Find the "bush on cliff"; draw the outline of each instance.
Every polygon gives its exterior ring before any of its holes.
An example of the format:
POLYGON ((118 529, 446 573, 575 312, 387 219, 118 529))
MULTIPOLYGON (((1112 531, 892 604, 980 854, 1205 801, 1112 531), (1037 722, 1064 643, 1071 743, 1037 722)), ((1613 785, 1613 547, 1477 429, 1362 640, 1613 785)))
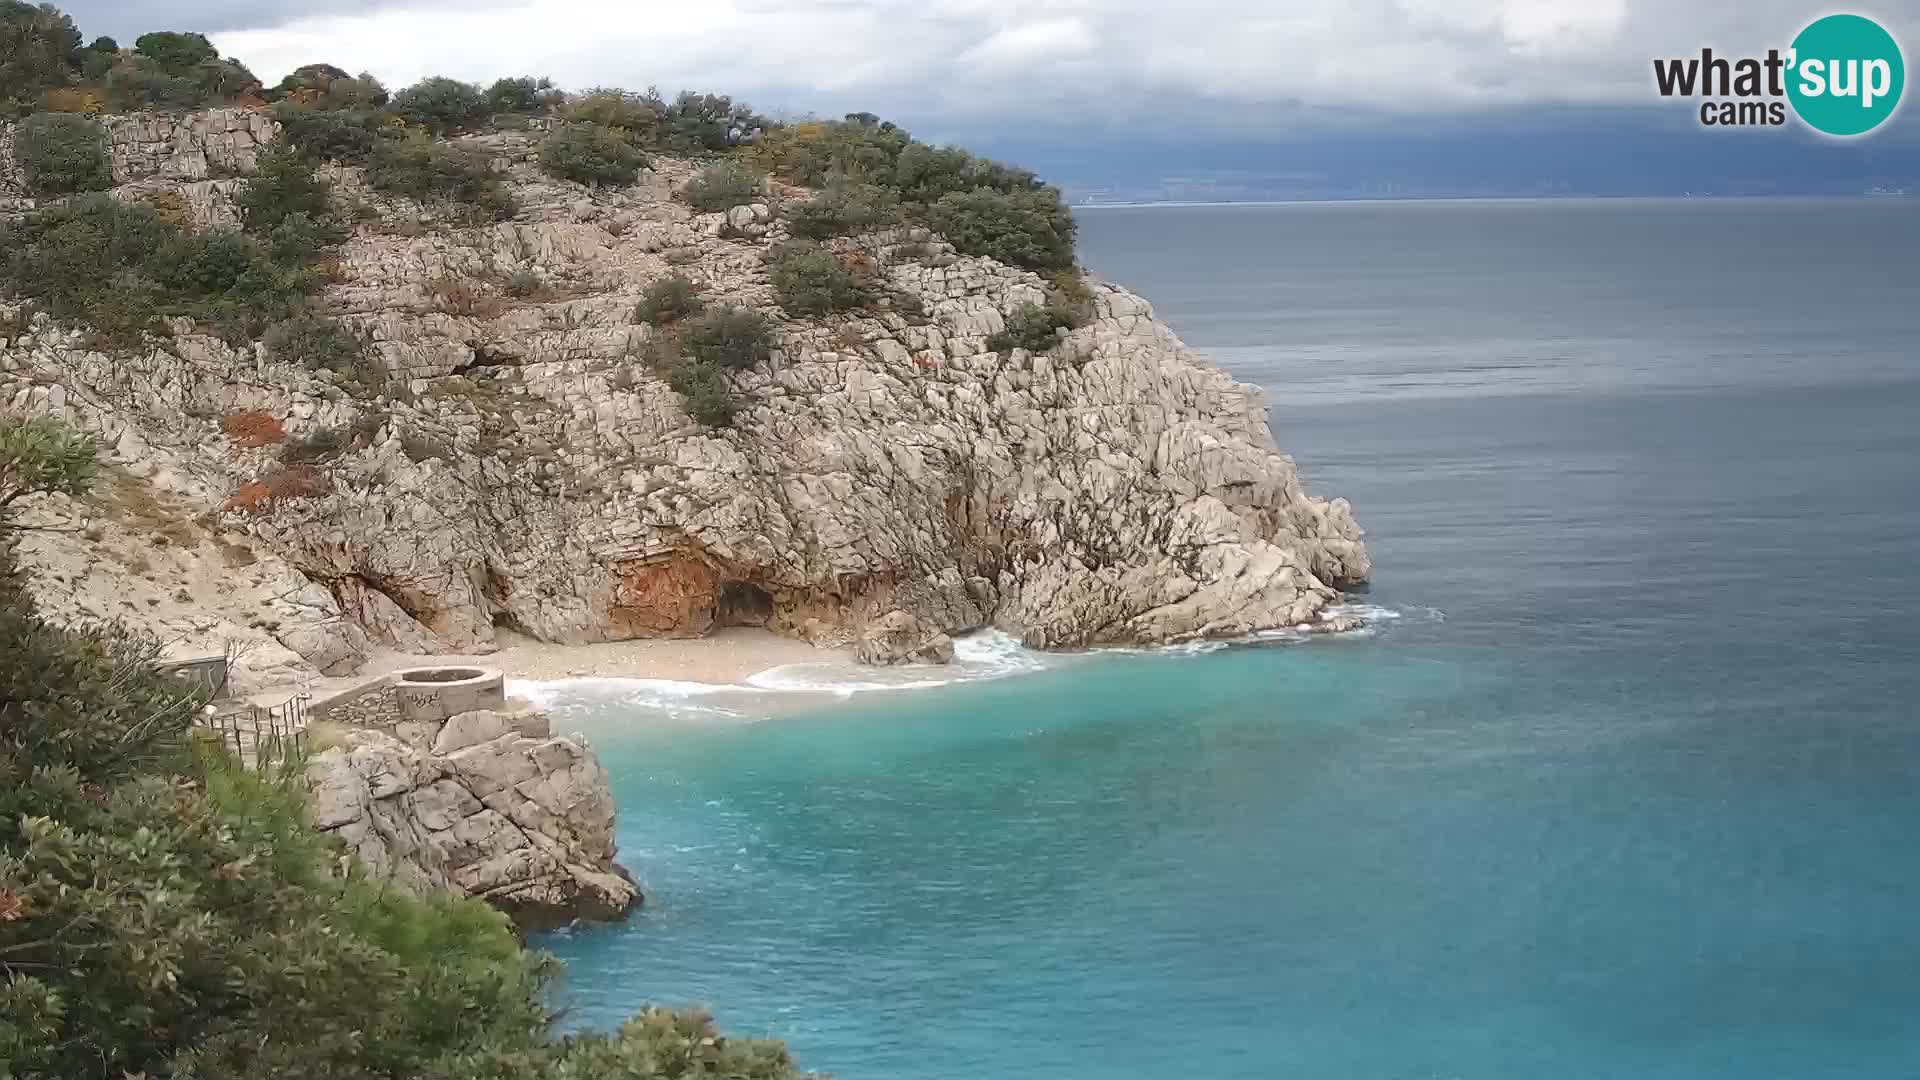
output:
POLYGON ((158 32, 141 35, 132 53, 116 58, 105 78, 108 99, 114 110, 127 111, 150 108, 187 110, 259 93, 261 84, 243 64, 221 56, 207 38, 197 33, 158 32))
POLYGON ((319 252, 344 240, 346 232, 336 220, 330 198, 330 185, 317 175, 310 160, 282 140, 260 157, 254 174, 240 186, 233 199, 246 231, 268 241, 278 259, 289 264, 303 263, 319 252))
POLYGON ((710 212, 724 211, 754 201, 761 193, 760 178, 735 162, 723 161, 705 168, 685 186, 684 194, 689 204, 701 211, 710 212))
POLYGON ((549 77, 508 77, 496 80, 484 93, 484 101, 489 111, 496 114, 514 114, 537 115, 546 113, 564 100, 564 94, 556 88, 549 77))
POLYGON ((731 425, 736 409, 731 388, 720 368, 697 360, 687 360, 676 365, 668 374, 669 386, 682 396, 687 411, 697 422, 712 427, 725 427, 731 425))
MULTIPOLYGON (((417 898, 340 868, 351 862, 334 841, 310 830, 299 768, 246 771, 190 734, 197 701, 151 668, 156 647, 113 627, 62 629, 43 622, 17 590, 0 592, 0 749, 0 1068, 12 1080, 122 1080, 129 1076, 304 1080, 416 1077, 432 1080, 668 1080, 685 1077, 797 1080, 800 1076, 779 1043, 726 1039, 701 1012, 645 1011, 614 1034, 555 1035, 545 997, 556 963, 521 949, 505 917, 473 899, 417 898)), ((93 448, 52 423, 0 418, 0 517, 0 581, 5 581, 14 511, 40 492, 83 493, 93 448), (22 443, 13 437, 30 424, 36 434, 22 443)))
POLYGON ((770 359, 773 342, 773 330, 769 321, 757 311, 738 307, 725 307, 710 312, 689 326, 683 342, 686 352, 695 361, 724 369, 741 370, 753 367, 770 359))
POLYGON ((516 210, 512 198, 492 175, 487 157, 474 151, 427 138, 417 137, 377 143, 366 169, 367 180, 374 189, 428 203, 439 202, 455 204, 467 208, 470 220, 495 221, 511 217, 516 210))
POLYGON ((622 186, 634 183, 641 169, 647 166, 647 159, 628 139, 612 129, 596 124, 571 124, 548 137, 541 146, 541 166, 551 175, 593 186, 606 184, 622 186))
POLYGON ((46 91, 67 85, 77 77, 83 61, 80 33, 70 18, 50 5, 37 5, 15 0, 0 0, 0 113, 24 113, 31 110, 46 91))
POLYGON ((697 285, 683 276, 676 274, 659 279, 649 286, 636 306, 635 315, 639 320, 658 327, 668 326, 683 320, 699 311, 703 305, 697 285))
POLYGON ((186 316, 237 341, 251 340, 271 321, 284 317, 318 282, 308 270, 277 264, 268 245, 246 234, 224 231, 186 232, 161 218, 152 207, 94 194, 32 212, 10 238, 10 258, 0 269, 0 285, 29 298, 66 324, 94 329, 102 345, 133 346, 164 317, 186 316))
POLYGON ((793 235, 807 239, 820 240, 883 228, 898 221, 900 216, 900 203, 897 193, 873 184, 855 183, 837 179, 811 199, 787 207, 783 214, 793 235))
POLYGON ((816 317, 863 306, 870 298, 852 271, 830 251, 809 243, 796 242, 786 245, 776 256, 771 277, 781 305, 790 315, 816 317))
POLYGON ((15 156, 33 193, 41 197, 107 189, 113 185, 105 133, 99 124, 85 116, 63 113, 39 113, 28 117, 17 125, 15 140, 15 156))
POLYGON ((477 86, 449 78, 436 76, 427 78, 398 92, 392 99, 392 110, 409 123, 420 126, 437 135, 443 135, 478 125, 490 115, 485 96, 477 86))
POLYGON ((304 313, 277 323, 266 331, 263 341, 267 354, 279 361, 314 370, 329 370, 348 378, 363 381, 372 373, 369 344, 365 338, 335 320, 304 313))
POLYGON ((314 161, 335 161, 362 165, 372 156, 384 130, 387 114, 364 109, 315 109, 283 101, 274 108, 275 119, 282 125, 281 139, 314 161))
POLYGON ((1070 322, 1058 311, 1050 307, 1028 304, 1015 311, 1006 321, 1005 329, 988 337, 987 346, 991 351, 1004 352, 1017 348, 1038 353, 1052 349, 1059 342, 1057 330, 1070 326, 1070 322))
POLYGON ((1005 192, 984 187, 943 195, 926 209, 928 223, 943 234, 963 254, 990 256, 1010 265, 1039 270, 1063 270, 1073 268, 1075 226, 1070 212, 1051 189, 1005 192))

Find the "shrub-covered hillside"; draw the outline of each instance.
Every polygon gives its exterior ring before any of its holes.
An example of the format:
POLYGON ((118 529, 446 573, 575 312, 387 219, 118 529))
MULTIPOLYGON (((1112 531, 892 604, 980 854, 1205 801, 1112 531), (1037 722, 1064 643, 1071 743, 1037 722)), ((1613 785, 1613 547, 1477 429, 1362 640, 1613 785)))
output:
POLYGON ((305 826, 304 788, 294 770, 245 771, 189 735, 194 702, 150 667, 157 646, 115 626, 57 627, 41 619, 19 585, 13 557, 19 512, 45 493, 82 494, 93 479, 94 446, 54 421, 0 415, 0 846, 0 1077, 9 1080, 122 1080, 126 1077, 435 1080, 605 1080, 695 1077, 791 1080, 799 1075, 778 1042, 726 1039, 701 1012, 644 1011, 615 1033, 558 1035, 544 995, 556 965, 520 948, 505 917, 473 899, 411 897, 354 873, 339 874, 341 852, 305 826))
MULTIPOLYGON (((133 348, 181 317, 236 344, 304 338, 327 318, 317 297, 327 283, 337 248, 361 223, 321 176, 335 165, 359 167, 371 191, 438 207, 454 225, 483 225, 513 219, 520 209, 484 151, 463 135, 532 129, 546 174, 595 189, 632 185, 659 155, 705 163, 679 195, 696 212, 722 212, 769 200, 771 186, 786 185, 776 207, 794 241, 770 254, 770 268, 787 315, 813 319, 870 308, 881 298, 867 266, 814 245, 909 224, 937 229, 962 255, 978 255, 1054 276, 1063 313, 1080 289, 1074 258, 1074 222, 1056 190, 1024 170, 915 141, 904 130, 864 112, 838 120, 776 124, 724 95, 594 88, 568 93, 545 78, 510 75, 483 86, 435 76, 392 93, 372 76, 328 63, 305 64, 268 87, 197 33, 144 33, 128 49, 105 37, 86 43, 70 18, 50 6, 0 0, 0 110, 15 116, 14 159, 37 209, 0 227, 0 290, 87 332, 100 348, 133 348), (133 111, 186 111, 219 105, 267 112, 279 123, 278 143, 236 194, 239 230, 199 230, 164 196, 114 200, 102 193, 115 184, 102 116, 133 111)), ((736 408, 720 369, 667 342, 653 359, 698 420, 729 424, 736 408)), ((382 375, 357 348, 333 348, 315 362, 365 390, 377 387, 382 375)))

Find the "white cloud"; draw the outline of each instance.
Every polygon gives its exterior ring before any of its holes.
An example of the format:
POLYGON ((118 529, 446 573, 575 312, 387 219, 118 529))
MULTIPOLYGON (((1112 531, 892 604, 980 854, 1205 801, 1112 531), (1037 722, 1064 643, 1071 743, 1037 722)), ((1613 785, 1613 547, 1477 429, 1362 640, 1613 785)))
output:
MULTIPOLYGON (((216 43, 270 81, 298 64, 320 60, 374 72, 396 87, 431 73, 478 80, 511 73, 549 74, 571 88, 600 84, 709 89, 736 94, 765 109, 832 113, 860 107, 888 115, 982 118, 1015 113, 1074 122, 1147 123, 1166 113, 1359 109, 1427 114, 1546 102, 1647 103, 1651 58, 1697 50, 1781 46, 1816 12, 1802 0, 1101 0, 641 0, 497 0, 474 11, 388 9, 288 21, 274 27, 217 34, 216 43)), ((1881 0, 1877 14, 1920 53, 1920 0, 1881 0)))

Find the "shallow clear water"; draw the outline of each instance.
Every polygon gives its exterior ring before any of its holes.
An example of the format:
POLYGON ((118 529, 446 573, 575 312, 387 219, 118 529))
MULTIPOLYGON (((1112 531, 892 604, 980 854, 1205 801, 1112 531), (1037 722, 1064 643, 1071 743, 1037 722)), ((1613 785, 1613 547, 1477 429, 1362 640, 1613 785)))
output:
POLYGON ((1320 492, 1348 495, 1370 533, 1378 580, 1365 602, 1395 613, 1367 636, 1198 654, 1073 656, 1028 673, 934 689, 804 697, 802 712, 752 724, 715 710, 751 711, 754 699, 712 695, 660 725, 631 722, 661 696, 606 683, 559 691, 561 724, 588 732, 616 777, 623 856, 649 886, 649 906, 630 923, 546 938, 571 967, 566 997, 576 1021, 609 1025, 644 1001, 710 1001, 728 1029, 785 1036, 805 1064, 849 1080, 1026 1077, 1380 1078, 1887 1078, 1920 1076, 1920 749, 1916 542, 1920 517, 1920 311, 1912 283, 1920 204, 1864 202, 1389 205, 1108 211, 1083 215, 1083 252, 1093 268, 1148 295, 1190 342, 1272 391, 1274 430, 1320 492))

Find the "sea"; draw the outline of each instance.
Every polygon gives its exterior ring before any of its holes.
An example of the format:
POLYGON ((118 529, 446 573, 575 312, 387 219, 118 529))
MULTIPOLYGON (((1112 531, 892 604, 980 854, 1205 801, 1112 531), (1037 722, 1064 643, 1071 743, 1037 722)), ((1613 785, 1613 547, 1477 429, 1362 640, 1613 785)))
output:
POLYGON ((1920 1074, 1920 235, 1920 201, 1507 201, 1148 207, 1080 212, 1083 261, 1148 299, 1188 342, 1268 394, 1273 432, 1317 494, 1347 496, 1368 533, 1377 578, 1347 604, 1370 624, 1354 635, 1046 657, 992 633, 963 640, 956 667, 880 673, 820 664, 777 669, 738 689, 606 680, 524 686, 594 744, 614 778, 622 858, 647 885, 647 906, 627 923, 542 936, 569 969, 554 998, 570 1026, 610 1027, 645 1003, 706 1003, 727 1032, 784 1038, 801 1065, 846 1080, 1566 1080, 1888 1080, 1920 1074))

